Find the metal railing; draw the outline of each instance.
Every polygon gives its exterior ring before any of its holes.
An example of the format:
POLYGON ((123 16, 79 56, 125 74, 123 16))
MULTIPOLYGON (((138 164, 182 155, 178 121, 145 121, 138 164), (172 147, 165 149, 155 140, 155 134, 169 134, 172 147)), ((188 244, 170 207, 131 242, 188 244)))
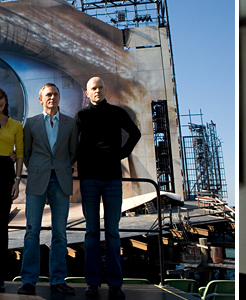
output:
MULTIPOLYGON (((164 259, 163 242, 162 227, 161 206, 161 201, 160 190, 158 185, 154 180, 146 178, 122 178, 122 181, 125 182, 129 181, 130 182, 143 182, 152 184, 155 187, 157 196, 157 202, 158 224, 158 228, 156 229, 135 229, 133 228, 129 229, 124 229, 120 228, 119 231, 122 232, 154 232, 158 234, 159 250, 160 275, 160 286, 164 286, 165 273, 164 270, 164 259)), ((84 231, 87 229, 85 228, 77 228, 67 227, 67 231, 84 231)), ((13 226, 9 225, 8 228, 11 229, 24 229, 27 227, 25 226, 13 226)), ((51 226, 41 226, 41 230, 51 230, 51 226)), ((79 180, 79 177, 75 176, 74 175, 73 180, 79 180)), ((27 175, 23 175, 20 177, 24 178, 27 178, 27 175)), ((101 228, 100 231, 105 231, 105 229, 101 228)))

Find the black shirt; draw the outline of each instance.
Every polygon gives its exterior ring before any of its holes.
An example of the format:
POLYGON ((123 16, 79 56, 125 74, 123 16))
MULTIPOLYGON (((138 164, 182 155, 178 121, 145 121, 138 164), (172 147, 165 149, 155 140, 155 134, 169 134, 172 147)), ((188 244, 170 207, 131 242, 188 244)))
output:
POLYGON ((141 134, 138 128, 124 109, 120 107, 110 104, 104 99, 100 104, 94 105, 91 103, 85 108, 81 110, 76 114, 75 118, 78 126, 79 136, 78 170, 79 179, 96 179, 100 180, 117 179, 122 179, 121 166, 121 159, 129 156, 141 136, 141 134), (129 135, 126 142, 122 147, 122 129, 124 129, 129 135))

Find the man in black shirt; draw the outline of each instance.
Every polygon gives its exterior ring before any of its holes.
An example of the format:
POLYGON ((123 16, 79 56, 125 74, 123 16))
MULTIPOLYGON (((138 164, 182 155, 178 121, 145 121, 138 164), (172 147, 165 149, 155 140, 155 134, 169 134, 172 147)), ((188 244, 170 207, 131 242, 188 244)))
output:
POLYGON ((99 216, 100 202, 101 196, 103 201, 104 209, 105 238, 106 244, 106 280, 109 287, 109 295, 119 299, 125 298, 125 295, 121 288, 123 282, 120 258, 120 247, 119 224, 121 215, 122 195, 122 186, 121 159, 129 156, 140 138, 141 134, 138 128, 124 109, 108 103, 105 97, 105 88, 103 80, 99 77, 93 77, 88 81, 86 94, 90 100, 90 105, 79 111, 75 116, 78 127, 79 137, 78 173, 80 180, 80 187, 81 191, 83 212, 86 219, 85 256, 85 274, 87 285, 86 295, 92 297, 97 295, 99 286, 101 286, 102 278, 101 263, 100 240, 100 221, 99 216), (122 128, 128 133, 128 139, 122 147, 122 128))

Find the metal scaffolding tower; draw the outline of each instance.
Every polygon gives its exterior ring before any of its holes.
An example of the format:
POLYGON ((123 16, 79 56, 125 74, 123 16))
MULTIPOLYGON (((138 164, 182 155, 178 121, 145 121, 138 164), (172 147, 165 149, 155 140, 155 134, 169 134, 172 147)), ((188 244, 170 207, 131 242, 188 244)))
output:
POLYGON ((227 188, 221 142, 217 136, 216 125, 212 122, 205 125, 201 124, 194 124, 191 119, 192 115, 189 113, 190 121, 188 127, 190 131, 190 136, 183 136, 183 148, 185 163, 185 183, 187 195, 187 199, 200 193, 208 193, 212 195, 220 196, 220 198, 227 198, 227 188))
POLYGON ((152 101, 152 109, 153 127, 155 148, 156 158, 157 178, 160 189, 161 190, 173 192, 175 191, 174 186, 173 169, 172 165, 171 144, 169 125, 167 105, 167 101, 163 100, 152 101))

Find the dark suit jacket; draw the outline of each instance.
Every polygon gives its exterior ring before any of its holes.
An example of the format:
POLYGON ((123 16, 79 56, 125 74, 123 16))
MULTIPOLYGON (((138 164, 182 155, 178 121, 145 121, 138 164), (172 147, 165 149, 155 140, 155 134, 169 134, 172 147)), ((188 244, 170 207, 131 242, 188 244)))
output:
POLYGON ((45 127, 44 118, 43 114, 28 118, 24 127, 24 162, 27 168, 28 175, 27 179, 26 194, 41 195, 45 192, 49 182, 51 169, 55 170, 59 183, 65 194, 70 195, 73 193, 72 167, 76 160, 77 154, 78 139, 77 126, 74 119, 60 113, 59 120, 59 126, 57 140, 55 146, 54 152, 52 155, 45 127))

